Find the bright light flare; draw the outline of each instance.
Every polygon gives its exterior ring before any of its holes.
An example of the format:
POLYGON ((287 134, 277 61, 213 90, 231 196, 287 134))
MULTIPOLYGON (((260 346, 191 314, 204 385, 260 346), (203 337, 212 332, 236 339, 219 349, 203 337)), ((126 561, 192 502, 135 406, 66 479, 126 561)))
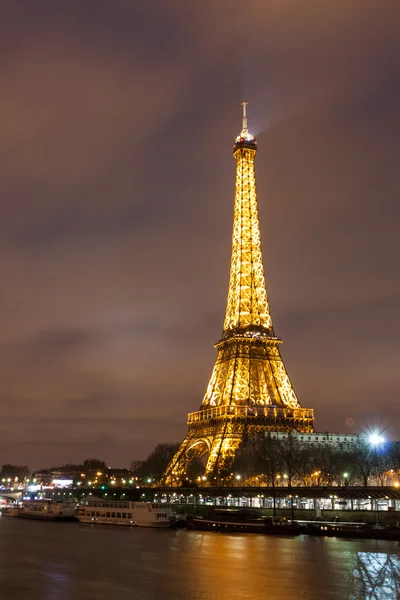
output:
POLYGON ((379 446, 384 444, 385 442, 385 438, 381 435, 377 433, 372 433, 369 437, 368 439, 369 443, 373 446, 379 446))

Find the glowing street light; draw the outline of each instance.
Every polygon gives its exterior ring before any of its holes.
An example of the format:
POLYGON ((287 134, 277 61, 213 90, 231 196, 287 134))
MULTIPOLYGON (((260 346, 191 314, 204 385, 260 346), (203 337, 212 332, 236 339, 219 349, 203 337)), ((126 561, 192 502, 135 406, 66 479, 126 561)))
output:
POLYGON ((381 435, 377 433, 372 433, 369 437, 368 439, 370 444, 375 447, 383 445, 385 442, 385 438, 381 435))

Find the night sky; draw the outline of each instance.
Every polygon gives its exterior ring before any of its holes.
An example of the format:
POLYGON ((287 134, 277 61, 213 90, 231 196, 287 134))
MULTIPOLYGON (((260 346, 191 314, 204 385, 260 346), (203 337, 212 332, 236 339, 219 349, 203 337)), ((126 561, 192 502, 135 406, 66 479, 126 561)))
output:
POLYGON ((159 441, 180 441, 187 432, 186 415, 199 408, 217 354, 213 346, 221 334, 228 287, 235 167, 231 146, 241 127, 241 101, 248 100, 249 129, 259 138, 256 171, 266 279, 275 331, 284 341, 282 355, 302 406, 315 408, 317 429, 346 432, 380 424, 391 438, 400 439, 400 318, 399 250, 400 188, 400 4, 394 1, 203 0, 195 3, 184 0, 30 0, 15 2, 1 3, 0 268, 0 463, 24 463, 34 469, 97 456, 113 466, 129 466, 131 459, 144 458, 159 441))

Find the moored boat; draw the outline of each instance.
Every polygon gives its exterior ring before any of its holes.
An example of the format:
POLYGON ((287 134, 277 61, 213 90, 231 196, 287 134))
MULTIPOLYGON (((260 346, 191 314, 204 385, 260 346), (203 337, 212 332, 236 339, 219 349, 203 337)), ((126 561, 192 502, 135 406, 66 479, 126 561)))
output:
POLYGON ((378 525, 374 525, 366 523, 342 522, 300 522, 301 532, 309 535, 331 537, 346 538, 375 539, 400 541, 400 527, 395 527, 378 525))
POLYGON ((19 515, 19 505, 15 503, 11 504, 9 504, 1 506, 1 512, 2 516, 13 517, 18 517, 19 515))
POLYGON ((283 517, 259 517, 252 512, 254 511, 229 509, 214 509, 207 515, 203 517, 189 517, 187 520, 187 528, 197 530, 232 533, 230 532, 251 533, 258 533, 270 535, 296 535, 301 532, 296 522, 290 521, 283 517))
POLYGON ((154 502, 109 501, 99 498, 89 497, 80 502, 77 514, 77 519, 82 523, 113 525, 135 527, 135 526, 144 527, 166 528, 176 526, 176 521, 175 514, 170 506, 162 503, 154 502))
POLYGON ((48 500, 31 500, 27 501, 22 501, 15 509, 18 514, 12 515, 21 518, 54 521, 61 521, 76 520, 75 514, 76 504, 73 502, 68 502, 48 500))

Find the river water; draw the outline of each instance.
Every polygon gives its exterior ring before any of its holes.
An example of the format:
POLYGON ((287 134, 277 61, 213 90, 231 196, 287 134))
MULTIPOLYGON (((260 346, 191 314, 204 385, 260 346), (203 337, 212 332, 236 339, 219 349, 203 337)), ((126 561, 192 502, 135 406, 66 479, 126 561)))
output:
POLYGON ((311 600, 400 599, 400 546, 394 542, 361 540, 343 540, 300 536, 295 538, 273 537, 250 534, 218 534, 180 530, 160 530, 32 521, 0 516, 0 600, 178 600, 311 600))

